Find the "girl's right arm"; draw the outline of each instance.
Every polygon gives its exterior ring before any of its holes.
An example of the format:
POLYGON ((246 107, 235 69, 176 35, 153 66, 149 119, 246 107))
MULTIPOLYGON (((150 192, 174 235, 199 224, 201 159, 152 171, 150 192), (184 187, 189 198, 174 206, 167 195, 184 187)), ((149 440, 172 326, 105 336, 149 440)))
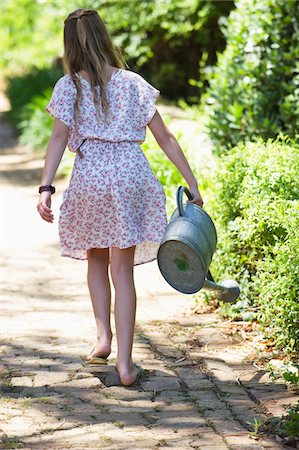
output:
POLYGON ((190 192, 193 196, 193 200, 188 200, 188 202, 196 204, 201 207, 203 206, 203 201, 198 189, 197 181, 183 152, 175 137, 167 127, 165 124, 157 109, 151 121, 147 124, 154 136, 158 144, 165 153, 171 162, 176 166, 188 184, 190 192))
MULTIPOLYGON (((69 129, 69 127, 59 119, 55 118, 52 133, 48 145, 43 169, 41 179, 41 185, 51 185, 67 144, 69 129)), ((45 221, 52 222, 54 218, 51 209, 51 194, 49 191, 45 191, 40 194, 37 206, 37 209, 41 216, 45 221)))

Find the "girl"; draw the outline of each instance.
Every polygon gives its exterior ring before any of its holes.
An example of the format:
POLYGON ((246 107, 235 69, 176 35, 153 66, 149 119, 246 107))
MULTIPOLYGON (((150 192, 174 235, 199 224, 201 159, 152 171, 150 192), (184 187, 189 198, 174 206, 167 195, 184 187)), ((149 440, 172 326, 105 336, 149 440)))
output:
POLYGON ((58 221, 61 255, 88 261, 87 281, 97 328, 97 341, 86 363, 105 362, 111 351, 112 336, 110 322, 111 293, 108 272, 108 266, 115 291, 115 322, 117 338, 117 356, 116 367, 122 384, 126 386, 133 385, 142 369, 131 361, 136 307, 136 296, 133 273, 133 266, 155 260, 167 223, 165 194, 161 184, 154 174, 148 161, 140 146, 145 139, 147 125, 150 129, 157 142, 185 179, 193 196, 192 203, 203 205, 195 177, 176 139, 163 122, 155 103, 161 93, 136 72, 125 69, 124 59, 114 45, 103 21, 95 10, 78 9, 68 15, 64 23, 64 75, 55 84, 51 98, 45 109, 56 119, 48 145, 39 189, 38 212, 45 221, 52 223, 54 219, 51 208, 51 195, 56 191, 52 183, 66 146, 76 154, 68 188, 64 192, 58 221))

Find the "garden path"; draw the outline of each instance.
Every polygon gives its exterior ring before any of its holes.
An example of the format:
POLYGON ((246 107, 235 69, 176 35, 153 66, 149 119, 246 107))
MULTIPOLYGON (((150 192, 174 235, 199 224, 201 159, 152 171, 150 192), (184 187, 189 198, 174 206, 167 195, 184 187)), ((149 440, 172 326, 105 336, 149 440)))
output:
POLYGON ((86 282, 87 262, 60 257, 57 227, 58 211, 66 181, 58 178, 55 184, 57 191, 53 199, 54 224, 42 221, 36 209, 39 184, 43 161, 24 147, 19 146, 9 125, 2 119, 1 124, 2 169, 1 188, 3 225, 2 262, 3 269, 1 377, 2 381, 2 448, 15 448, 49 450, 67 450, 98 449, 123 450, 138 449, 151 450, 171 448, 178 450, 192 449, 211 450, 254 450, 286 448, 271 435, 250 433, 258 419, 265 421, 272 415, 281 415, 281 404, 295 399, 282 383, 272 383, 267 372, 245 361, 252 349, 243 342, 224 333, 223 325, 214 313, 196 315, 192 313, 193 297, 175 292, 165 281, 158 270, 156 261, 135 268, 136 287, 138 296, 137 321, 134 349, 134 360, 143 366, 145 372, 138 384, 129 388, 121 387, 113 365, 115 361, 115 339, 109 365, 102 367, 84 367, 79 356, 90 351, 95 339, 95 327, 86 282))

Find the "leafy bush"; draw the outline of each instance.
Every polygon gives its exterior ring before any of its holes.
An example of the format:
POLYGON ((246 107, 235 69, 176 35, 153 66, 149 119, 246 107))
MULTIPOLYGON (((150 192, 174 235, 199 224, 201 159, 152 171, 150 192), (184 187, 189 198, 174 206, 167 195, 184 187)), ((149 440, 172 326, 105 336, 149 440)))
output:
POLYGON ((19 129, 24 128, 20 125, 20 121, 25 120, 29 120, 31 116, 35 113, 35 109, 39 110, 42 105, 39 98, 37 101, 36 98, 42 96, 46 99, 49 94, 58 78, 60 78, 63 74, 60 68, 47 68, 41 69, 35 68, 29 72, 22 75, 7 77, 7 84, 6 93, 9 99, 11 106, 11 110, 6 113, 9 120, 19 129))
POLYGON ((209 105, 210 117, 208 127, 211 138, 219 145, 218 152, 223 153, 230 144, 235 145, 240 141, 252 140, 256 137, 269 138, 275 138, 281 131, 293 137, 299 132, 299 24, 298 5, 297 1, 273 0, 236 0, 236 9, 232 11, 223 32, 227 40, 227 47, 223 54, 218 56, 218 63, 211 80, 207 98, 209 105))
POLYGON ((240 301, 257 307, 257 316, 266 335, 274 340, 276 347, 290 353, 296 353, 299 349, 299 186, 298 182, 299 166, 299 146, 285 138, 275 141, 269 139, 266 143, 261 140, 255 143, 241 143, 219 160, 215 176, 215 183, 209 207, 218 231, 219 243, 218 250, 215 254, 211 270, 216 272, 219 277, 234 275, 242 285, 242 296, 240 301))
POLYGON ((203 83, 197 84, 201 76, 198 63, 203 60, 210 64, 214 64, 216 60, 216 51, 224 50, 225 40, 218 24, 219 17, 226 16, 234 6, 234 2, 227 0, 221 2, 192 0, 185 2, 181 0, 129 0, 125 1, 95 0, 87 4, 81 0, 74 0, 70 2, 23 0, 19 2, 9 1, 2 2, 3 51, 0 57, 0 67, 5 74, 21 73, 33 66, 47 67, 55 57, 62 56, 63 50, 62 32, 63 28, 63 21, 73 9, 90 7, 97 10, 107 25, 115 45, 121 49, 130 68, 144 74, 163 90, 163 94, 173 99, 183 97, 197 103, 200 92, 206 87, 203 83))
POLYGON ((299 401, 297 404, 293 406, 288 408, 287 413, 287 414, 283 416, 279 424, 278 429, 278 434, 279 434, 283 436, 293 437, 295 438, 297 443, 299 442, 298 434, 299 424, 299 401))
POLYGON ((33 97, 32 101, 25 106, 24 107, 20 116, 20 120, 17 125, 17 129, 21 132, 19 141, 23 145, 27 145, 32 149, 41 152, 46 146, 50 137, 51 131, 53 124, 53 118, 45 112, 45 107, 51 95, 52 89, 50 88, 44 92, 44 94, 33 97))
MULTIPOLYGON (((40 95, 33 97, 32 101, 24 107, 21 115, 22 119, 18 123, 17 127, 20 131, 19 141, 21 145, 25 145, 32 149, 38 156, 42 157, 45 155, 47 147, 49 141, 54 120, 45 110, 45 107, 48 102, 52 92, 52 88, 47 88, 42 95, 40 95)), ((57 170, 57 176, 60 177, 68 176, 72 170, 75 155, 66 149, 62 157, 62 159, 57 170)))
MULTIPOLYGON (((169 218, 177 206, 176 201, 176 194, 177 188, 181 185, 188 186, 188 185, 175 165, 171 162, 155 140, 151 132, 148 132, 146 141, 142 144, 142 148, 150 164, 153 171, 163 186, 166 195, 167 201, 166 205, 168 218, 169 218)), ((199 174, 199 171, 205 170, 201 167, 199 169, 197 161, 195 161, 195 155, 194 147, 197 148, 197 143, 191 142, 192 137, 188 133, 186 129, 186 125, 184 122, 183 127, 185 128, 176 127, 176 131, 172 130, 181 147, 199 183, 199 189, 203 191, 202 179, 199 174)), ((170 123, 170 117, 163 114, 163 120, 168 127, 170 123)), ((195 128, 200 133, 200 126, 195 128)))

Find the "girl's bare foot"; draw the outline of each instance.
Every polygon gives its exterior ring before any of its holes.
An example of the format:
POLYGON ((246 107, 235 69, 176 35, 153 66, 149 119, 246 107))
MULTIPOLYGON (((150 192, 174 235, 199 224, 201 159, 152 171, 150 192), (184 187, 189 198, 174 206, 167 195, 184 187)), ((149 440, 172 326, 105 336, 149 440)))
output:
POLYGON ((134 384, 138 377, 142 369, 138 366, 132 363, 131 363, 129 367, 125 367, 125 366, 122 367, 116 363, 116 369, 119 375, 122 385, 127 386, 134 384))
POLYGON ((111 351, 111 346, 112 334, 111 332, 110 338, 102 337, 97 336, 97 342, 94 347, 90 355, 90 357, 97 357, 106 358, 110 355, 111 351))

